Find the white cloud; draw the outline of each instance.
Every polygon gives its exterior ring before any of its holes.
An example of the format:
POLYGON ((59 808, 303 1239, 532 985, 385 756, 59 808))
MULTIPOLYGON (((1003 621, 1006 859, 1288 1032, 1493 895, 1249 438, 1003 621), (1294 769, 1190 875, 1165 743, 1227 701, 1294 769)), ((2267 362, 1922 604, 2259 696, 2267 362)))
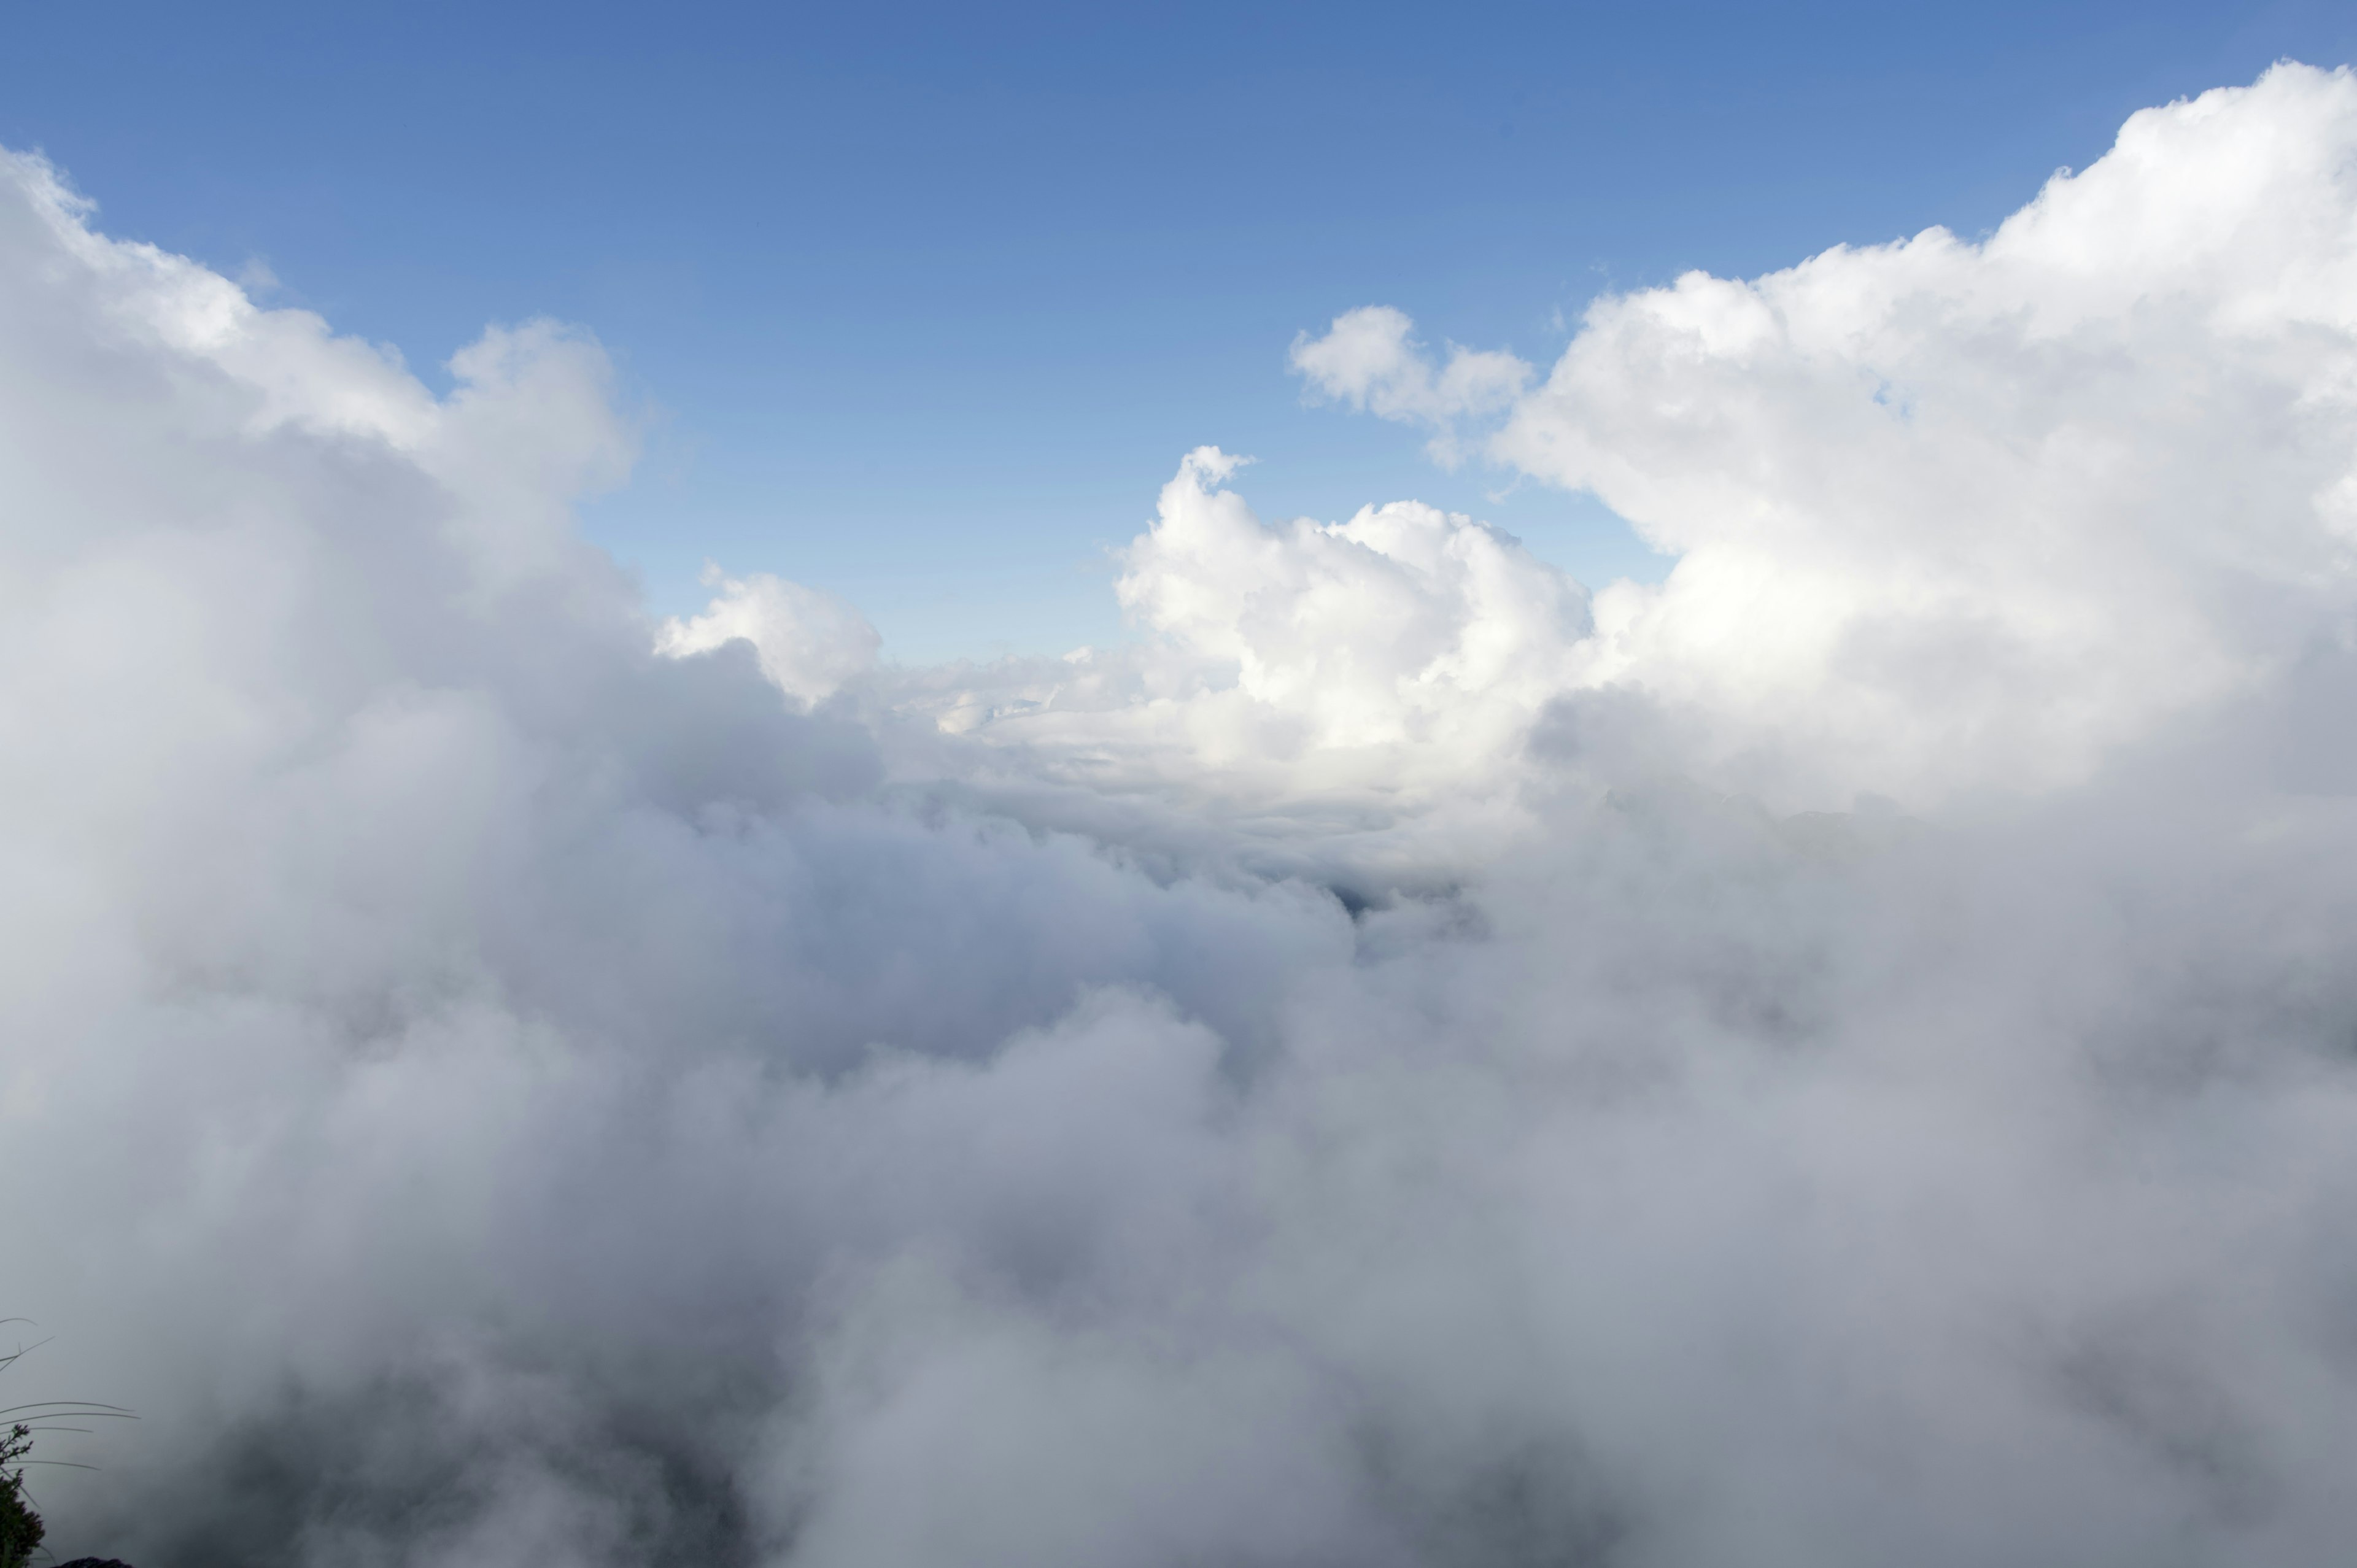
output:
POLYGON ((2357 749, 2349 562, 2352 83, 2290 70, 2153 115, 1979 246, 1940 236, 1604 301, 1544 382, 1431 366, 1399 319, 1372 317, 1301 351, 1334 395, 1428 424, 1494 418, 1497 456, 1598 493, 1684 556, 1663 588, 1584 591, 1477 521, 1401 502, 1330 523, 1259 520, 1212 449, 1186 457, 1119 580, 1137 641, 1056 660, 903 671, 847 606, 771 577, 724 578, 706 614, 657 626, 569 523, 573 498, 621 476, 632 444, 594 341, 544 324, 488 332, 437 400, 391 357, 154 250, 107 241, 43 164, 0 168, 0 1175, 12 1199, 5 1301, 56 1338, 10 1372, 16 1396, 120 1399, 145 1416, 38 1480, 61 1549, 177 1563, 1364 1563, 2330 1562, 2348 1538, 2357 1144, 2357 749))
POLYGON ((1290 354, 1291 366, 1324 395, 1385 418, 1435 426, 1430 451, 1437 459, 1453 467, 1461 455, 1455 429, 1458 421, 1495 413, 1512 405, 1532 380, 1532 367, 1507 352, 1472 350, 1450 344, 1446 360, 1437 365, 1423 345, 1411 338, 1413 324, 1405 314, 1390 306, 1363 306, 1337 317, 1323 338, 1297 335, 1290 354))
POLYGON ((1574 679, 1589 618, 1586 591, 1504 533, 1415 501, 1365 508, 1344 522, 1264 522, 1227 484, 1238 460, 1208 446, 1190 453, 1161 492, 1156 522, 1125 549, 1115 592, 1141 635, 1135 643, 1052 659, 888 672, 866 692, 893 720, 885 736, 901 777, 961 779, 999 803, 1131 843, 1186 838, 1199 855, 1248 843, 1256 864, 1345 876, 1363 863, 1450 879, 1456 858, 1520 822, 1521 757, 1535 721, 1574 679))
MULTIPOLYGON (((1710 752, 1687 761, 1730 784, 1806 804, 1867 789, 1924 802, 1959 789, 2034 788, 2081 777, 2158 724, 2262 680, 2350 605, 2356 371, 2357 80, 2287 65, 2249 89, 2223 90, 2133 117, 2114 151, 2083 173, 2062 175, 1980 244, 1935 230, 1886 247, 1840 248, 1750 283, 1690 274, 1672 286, 1601 298, 1545 381, 1512 400, 1485 450, 1543 480, 1590 490, 1680 563, 1659 587, 1620 583, 1601 593, 1587 686, 1630 685, 1695 716, 1710 752)), ((1387 417, 1434 422, 1477 411, 1437 392, 1397 311, 1360 311, 1296 359, 1318 385, 1387 417)))
POLYGON ((873 666, 881 639, 861 613, 839 597, 765 574, 735 580, 708 566, 704 580, 721 590, 702 615, 667 619, 656 637, 657 650, 673 658, 710 651, 739 639, 754 647, 763 675, 782 692, 805 703, 822 701, 873 666))

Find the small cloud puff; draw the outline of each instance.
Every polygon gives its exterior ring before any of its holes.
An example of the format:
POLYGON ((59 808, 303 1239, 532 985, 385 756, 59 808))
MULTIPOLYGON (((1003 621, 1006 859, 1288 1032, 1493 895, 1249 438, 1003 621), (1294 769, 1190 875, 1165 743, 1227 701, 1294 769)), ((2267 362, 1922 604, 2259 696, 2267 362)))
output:
POLYGON ((1429 449, 1436 459, 1453 467, 1463 456, 1455 427, 1459 422, 1495 414, 1512 406, 1532 381, 1533 368, 1508 352, 1473 350, 1451 344, 1445 360, 1437 366, 1424 346, 1412 338, 1413 323, 1403 312, 1390 306, 1363 306, 1337 317, 1324 337, 1297 336, 1288 355, 1292 368, 1322 395, 1381 417, 1427 425, 1436 429, 1429 449))

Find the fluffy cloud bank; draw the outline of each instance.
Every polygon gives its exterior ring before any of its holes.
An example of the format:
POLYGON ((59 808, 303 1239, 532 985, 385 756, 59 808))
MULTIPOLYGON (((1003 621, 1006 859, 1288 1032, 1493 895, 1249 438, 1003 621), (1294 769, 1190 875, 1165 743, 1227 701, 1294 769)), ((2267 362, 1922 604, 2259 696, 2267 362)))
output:
POLYGON ((1350 881, 1361 873, 1450 877, 1521 821, 1522 758, 1533 725, 1574 679, 1576 650, 1590 629, 1587 591, 1507 536, 1472 520, 1411 501, 1368 507, 1346 521, 1265 523, 1228 485, 1238 461, 1212 447, 1190 453, 1161 494, 1155 525, 1128 547, 1115 591, 1144 635, 1135 644, 1049 660, 887 673, 868 687, 901 773, 962 780, 999 808, 1144 846, 1185 842, 1186 853, 1350 881))
POLYGON ((2357 1526, 2341 1466, 2357 1411, 2357 646, 2348 594, 2357 322, 2357 82, 2288 67, 2251 88, 2151 112, 1981 244, 1941 235, 1604 301, 1545 378, 1485 355, 1433 365, 1397 313, 1360 314, 1295 357, 1330 392, 1601 497, 1683 558, 1663 587, 1584 590, 1480 522, 1400 502, 1329 524, 1254 517, 1219 452, 1188 456, 1118 585, 1139 638, 1058 662, 899 670, 853 609, 773 578, 724 579, 706 615, 658 626, 568 520, 630 456, 594 342, 542 323, 486 335, 437 400, 384 354, 173 257, 113 241, 38 159, 0 165, 0 1172, 12 1203, 4 1306, 57 1337, 10 1373, 17 1396, 115 1399, 144 1420, 56 1451, 105 1466, 39 1477, 59 1545, 162 1564, 1797 1564, 2327 1562, 2357 1526))
MULTIPOLYGON (((1681 563, 1659 589, 1620 584, 1598 595, 1590 686, 1639 688, 1708 732, 1693 761, 1729 785, 1811 804, 1848 786, 1929 802, 1956 789, 2071 782, 2160 720, 2276 677, 2349 608, 2357 530, 2357 250, 2356 81, 2287 66, 2256 84, 2137 113, 2099 164, 2054 177, 2034 200, 1977 244, 1936 229, 1894 245, 1835 250, 1749 283, 1690 274, 1671 286, 1599 301, 1553 371, 1516 397, 1480 443, 1491 456, 1546 481, 1590 489, 1681 563)), ((1463 350, 1437 368, 1414 349, 1397 312, 1357 311, 1295 356, 1316 385, 1389 416, 1444 424, 1459 442, 1489 404, 1461 393, 1463 350)))

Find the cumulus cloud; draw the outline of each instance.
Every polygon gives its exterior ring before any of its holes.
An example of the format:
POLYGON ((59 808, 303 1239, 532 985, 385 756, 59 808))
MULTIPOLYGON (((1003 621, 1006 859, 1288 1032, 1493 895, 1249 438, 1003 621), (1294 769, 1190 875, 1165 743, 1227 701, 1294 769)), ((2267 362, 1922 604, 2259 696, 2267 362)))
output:
POLYGON ((1474 350, 1450 344, 1446 359, 1437 364, 1424 345, 1412 339, 1413 321, 1397 308, 1377 306, 1352 309, 1335 318, 1323 337, 1297 336, 1290 353, 1291 366, 1322 395, 1383 417, 1436 427, 1430 448, 1434 457, 1453 467, 1462 455, 1454 432, 1459 420, 1492 414, 1511 406, 1534 379, 1531 367, 1509 352, 1474 350))
POLYGON ((1587 592, 1509 536, 1470 519, 1411 501, 1367 507, 1342 522, 1264 522, 1229 485, 1239 461, 1208 446, 1189 454, 1161 493, 1156 521, 1125 551, 1115 591, 1141 636, 1132 644, 1049 659, 891 673, 872 693, 890 716, 885 733, 902 776, 961 779, 1001 807, 1139 845, 1184 838, 1196 859, 1248 844, 1254 864, 1346 878, 1366 865, 1453 876, 1455 859, 1519 822, 1520 759, 1534 724, 1572 677, 1574 651, 1589 629, 1587 592), (909 745, 911 724, 934 743, 909 745))
POLYGON ((780 691, 804 703, 823 701, 874 665, 881 637, 856 609, 836 596, 763 573, 741 579, 728 578, 716 567, 707 567, 704 581, 721 591, 700 616, 666 619, 656 639, 658 651, 676 658, 707 652, 738 640, 752 646, 763 675, 780 691))
MULTIPOLYGON (((1837 249, 1751 282, 1689 274, 1671 286, 1600 299, 1544 381, 1516 395, 1484 444, 1491 456, 1546 481, 1590 490, 1680 562, 1662 585, 1615 584, 1598 594, 1591 687, 1636 686, 1692 717, 1712 777, 1797 803, 1841 799, 1846 787, 1927 801, 1952 791, 2083 779, 2106 752, 2169 717, 2279 673, 2350 607, 2357 280, 2350 251, 2357 81, 2287 65, 2255 84, 2137 113, 2109 155, 2081 174, 2063 173, 1983 242, 1935 230, 1888 246, 1837 249)), ((1445 399, 1373 391, 1429 383, 1397 312, 1359 313, 1295 357, 1307 374, 1387 417, 1430 421, 1461 412, 1445 399)))
POLYGON ((2330 1561, 2357 1524, 2345 1484, 2357 1305, 2357 758, 2347 518, 2357 83, 2287 67, 2253 87, 2152 112, 1981 244, 1939 236, 1602 301, 1547 379, 1432 368, 1394 315, 1297 350, 1334 395, 1416 421, 1490 419, 1492 456, 1598 495, 1684 557, 1665 585, 1586 592, 1491 528, 1406 501, 1329 522, 1257 518, 1219 451, 1189 454, 1122 565, 1134 641, 1060 660, 902 670, 848 606, 773 577, 721 577, 706 614, 658 624, 568 519, 631 455, 595 341, 546 324, 493 331, 454 360, 455 393, 180 259, 115 241, 38 159, 0 165, 0 1167, 12 1204, 5 1302, 57 1337, 10 1372, 16 1396, 115 1399, 145 1419, 56 1452, 104 1466, 38 1477, 60 1549, 184 1564, 1632 1564, 2330 1561))

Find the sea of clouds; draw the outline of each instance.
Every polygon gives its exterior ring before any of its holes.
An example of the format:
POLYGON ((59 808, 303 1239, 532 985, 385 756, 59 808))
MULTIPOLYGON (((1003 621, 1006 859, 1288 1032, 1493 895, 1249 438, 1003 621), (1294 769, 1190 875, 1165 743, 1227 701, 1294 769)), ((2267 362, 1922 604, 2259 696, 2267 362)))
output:
POLYGON ((773 576, 716 577, 707 612, 665 623, 574 526, 576 500, 627 476, 634 437, 592 338, 543 321, 486 332, 437 399, 392 356, 156 248, 117 242, 39 157, 0 157, 0 1307, 39 1324, 5 1392, 118 1402, 141 1420, 44 1449, 102 1468, 34 1472, 55 1545, 161 1567, 1071 1568, 2318 1564, 2357 1539, 2357 78, 2284 65, 2254 85, 2147 111, 1990 234, 1835 249, 1751 282, 1700 275, 1598 301, 1555 366, 1421 341, 1397 309, 1354 309, 1292 349, 1308 391, 1423 429, 1437 456, 1590 490, 1678 561, 1663 584, 1582 586, 1480 521, 1400 501, 1333 523, 1255 517, 1233 456, 1186 454, 1116 584, 1137 638, 1058 660, 899 668, 853 606, 773 576))

